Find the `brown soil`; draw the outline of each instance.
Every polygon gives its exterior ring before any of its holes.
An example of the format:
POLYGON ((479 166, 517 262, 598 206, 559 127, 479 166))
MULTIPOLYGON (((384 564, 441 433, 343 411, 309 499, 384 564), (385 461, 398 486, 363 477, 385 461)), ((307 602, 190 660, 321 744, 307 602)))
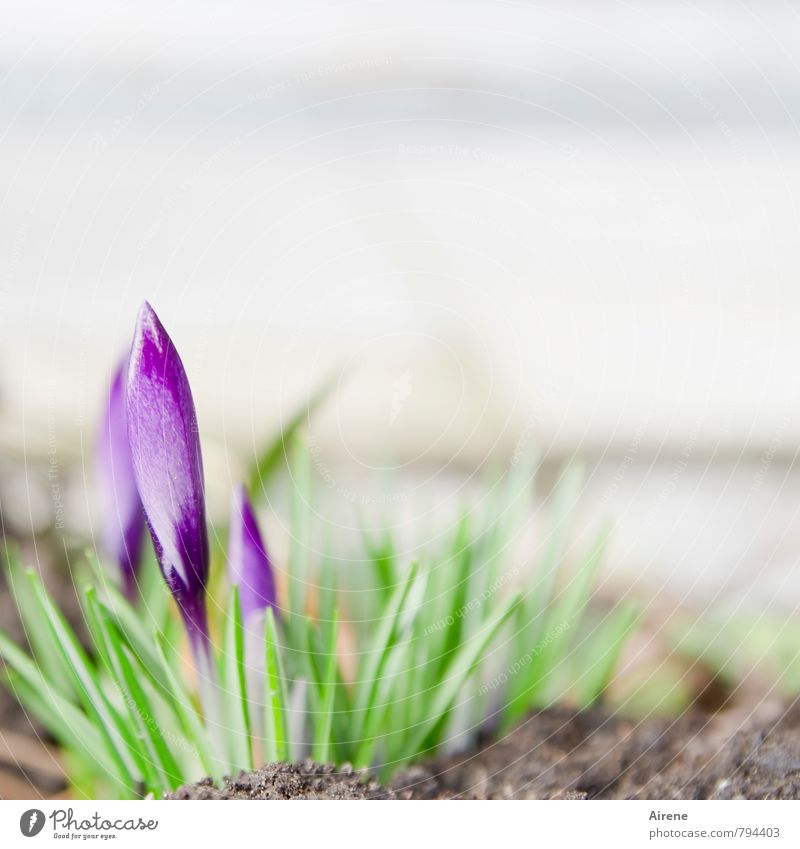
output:
POLYGON ((434 760, 401 771, 386 790, 349 769, 337 770, 308 762, 298 765, 270 765, 228 781, 220 791, 206 782, 179 789, 174 798, 242 798, 259 799, 314 798, 519 799, 696 799, 800 799, 800 706, 765 704, 752 714, 739 709, 711 715, 691 711, 676 719, 656 719, 634 722, 596 710, 580 713, 555 708, 532 716, 507 736, 464 755, 434 760))
POLYGON ((209 779, 179 788, 171 797, 175 799, 266 799, 270 800, 303 799, 359 800, 368 799, 387 799, 396 798, 395 794, 359 772, 347 767, 338 770, 330 765, 320 765, 308 760, 300 764, 268 764, 253 772, 241 773, 237 778, 227 779, 221 789, 215 788, 209 779))
POLYGON ((541 799, 545 798, 670 799, 800 798, 800 709, 764 705, 753 717, 739 710, 709 715, 688 712, 676 719, 653 719, 636 723, 595 711, 577 714, 557 708, 533 716, 500 741, 488 744, 472 754, 438 760, 408 769, 391 783, 399 795, 417 798, 492 798, 541 799))

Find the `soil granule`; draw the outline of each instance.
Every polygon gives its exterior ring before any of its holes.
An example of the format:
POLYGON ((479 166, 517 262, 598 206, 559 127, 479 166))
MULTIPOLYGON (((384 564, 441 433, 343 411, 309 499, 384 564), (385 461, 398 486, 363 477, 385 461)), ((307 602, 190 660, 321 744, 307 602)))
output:
POLYGON ((800 799, 800 705, 764 704, 756 712, 739 709, 710 714, 693 711, 674 719, 631 720, 596 710, 577 712, 556 708, 534 714, 506 736, 460 755, 439 758, 401 770, 386 788, 349 767, 320 766, 310 761, 299 764, 271 764, 229 780, 218 790, 208 780, 180 788, 171 798, 190 799, 646 799, 800 799))

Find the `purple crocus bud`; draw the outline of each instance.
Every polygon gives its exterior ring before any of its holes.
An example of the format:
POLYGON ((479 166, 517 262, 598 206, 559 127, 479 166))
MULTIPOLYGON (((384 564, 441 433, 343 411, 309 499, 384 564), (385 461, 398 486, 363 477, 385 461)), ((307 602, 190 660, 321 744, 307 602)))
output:
POLYGON ((207 659, 210 649, 207 620, 205 591, 209 566, 209 550, 205 515, 203 470, 194 403, 183 364, 170 338, 150 305, 145 301, 138 314, 128 369, 127 390, 128 435, 137 487, 163 575, 181 611, 197 662, 207 659))
POLYGON ((96 447, 96 463, 98 486, 104 509, 102 520, 102 534, 104 551, 117 565, 120 571, 123 587, 128 598, 133 601, 137 596, 136 576, 142 552, 144 517, 135 479, 128 439, 124 383, 127 361, 123 361, 113 377, 98 433, 96 447))
POLYGON ((244 486, 240 486, 234 491, 232 499, 228 547, 228 559, 229 579, 232 585, 238 585, 243 622, 246 624, 269 607, 276 608, 276 591, 273 570, 247 496, 244 486))

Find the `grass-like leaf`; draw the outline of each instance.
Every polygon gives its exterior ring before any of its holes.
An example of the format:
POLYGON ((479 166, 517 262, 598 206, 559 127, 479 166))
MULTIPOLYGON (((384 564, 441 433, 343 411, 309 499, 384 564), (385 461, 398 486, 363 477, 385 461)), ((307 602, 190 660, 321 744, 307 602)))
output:
MULTIPOLYGON (((586 613, 603 547, 601 538, 572 574, 566 570, 570 521, 582 480, 577 467, 565 472, 554 492, 553 526, 532 576, 533 590, 521 597, 504 584, 523 571, 506 567, 530 505, 529 493, 536 468, 521 464, 493 488, 489 500, 469 510, 420 554, 423 565, 405 563, 390 530, 365 536, 357 552, 341 540, 325 539, 315 563, 310 555, 316 544, 311 461, 292 430, 281 439, 281 456, 292 441, 288 605, 264 610, 263 633, 253 618, 243 623, 237 590, 227 591, 220 549, 207 590, 214 598, 228 594, 227 610, 211 604, 211 667, 190 671, 181 621, 152 561, 139 585, 142 597, 131 604, 90 552, 87 556, 98 589, 86 588, 84 611, 94 644, 87 653, 35 574, 22 574, 12 555, 6 569, 14 582, 33 657, 0 632, 0 654, 6 663, 6 684, 60 742, 80 790, 123 797, 157 794, 209 774, 214 780, 261 762, 305 758, 374 768, 387 778, 398 766, 446 747, 467 745, 490 718, 500 714, 501 728, 562 691, 586 705, 602 697, 637 618, 626 605, 611 614, 594 630, 586 613), (503 668, 488 687, 473 685, 503 668), (367 570, 343 568, 347 563, 365 565, 367 570)), ((271 461, 264 463, 258 475, 271 474, 271 461)))
POLYGON ((288 568, 289 590, 289 619, 296 614, 302 616, 305 612, 305 603, 310 573, 309 563, 311 546, 311 530, 312 508, 311 503, 312 473, 310 456, 298 440, 294 443, 292 463, 291 535, 288 568))
POLYGON ((374 705, 382 669, 385 665, 389 654, 398 639, 398 626, 412 587, 417 577, 419 568, 416 562, 411 565, 406 577, 395 589, 380 617, 379 628, 369 648, 362 653, 357 676, 352 717, 353 739, 359 739, 365 726, 370 709, 374 705))
POLYGON ((167 682, 167 694, 172 708, 187 739, 193 743, 205 774, 218 781, 223 777, 223 769, 219 760, 213 756, 212 745, 208 733, 195 708, 185 686, 174 672, 174 663, 169 660, 167 645, 163 635, 155 634, 154 639, 159 658, 160 673, 167 682))
POLYGON ((59 688, 47 679, 32 658, 19 648, 4 632, 0 631, 0 655, 7 665, 10 687, 17 694, 26 706, 50 731, 63 746, 78 751, 85 749, 94 753, 99 769, 127 787, 130 778, 122 767, 119 760, 110 755, 101 731, 78 706, 63 696, 59 688))
POLYGON ((250 497, 255 501, 262 498, 276 472, 289 458, 290 453, 289 448, 296 440, 299 432, 310 417, 329 395, 336 383, 333 376, 324 381, 307 402, 297 409, 287 424, 283 426, 280 432, 262 451, 253 464, 247 477, 247 486, 250 497))
POLYGON ((47 628, 42 628, 38 607, 20 560, 19 549, 13 542, 6 540, 4 545, 6 554, 4 569, 7 583, 14 595, 18 611, 27 640, 30 644, 35 661, 42 669, 48 680, 52 682, 62 695, 76 702, 79 695, 70 688, 72 680, 62 654, 55 642, 51 631, 47 628))
POLYGON ((411 732, 407 748, 408 754, 401 760, 407 760, 423 751, 425 742, 431 732, 450 709, 464 683, 487 649, 491 641, 519 603, 519 597, 515 596, 507 602, 485 622, 477 633, 466 643, 460 647, 445 677, 432 693, 426 694, 425 718, 416 724, 411 732))
POLYGON ((144 721, 144 716, 150 716, 145 707, 138 682, 133 682, 133 691, 129 686, 129 680, 132 676, 128 667, 123 667, 121 653, 118 649, 118 641, 102 619, 96 602, 93 587, 86 590, 85 611, 97 653, 100 667, 110 674, 117 688, 121 703, 117 706, 122 720, 128 719, 129 740, 128 745, 131 756, 142 774, 145 786, 160 794, 171 785, 163 783, 157 764, 157 754, 151 738, 150 730, 144 721))
POLYGON ((289 756, 288 731, 286 708, 288 701, 287 681, 283 667, 278 639, 277 627, 272 609, 268 608, 265 614, 265 675, 264 680, 265 688, 263 742, 263 755, 266 761, 279 762, 287 760, 289 756))
POLYGON ((228 606, 220 669, 223 698, 223 716, 231 772, 244 768, 253 769, 252 747, 244 656, 245 646, 244 631, 237 586, 231 588, 231 595, 228 606))
POLYGON ((107 698, 95 672, 72 630, 43 587, 39 577, 30 569, 27 574, 40 609, 42 620, 48 624, 63 656, 73 680, 73 685, 87 713, 99 730, 110 755, 117 764, 128 783, 128 791, 135 796, 141 787, 144 777, 139 770, 131 753, 136 747, 129 728, 107 698))
POLYGON ((555 669, 569 646, 570 638, 585 609, 607 541, 607 531, 603 529, 576 574, 571 577, 559 596, 555 597, 547 606, 542 631, 536 631, 536 643, 522 645, 521 657, 528 659, 516 676, 511 698, 505 708, 504 725, 508 728, 534 706, 538 705, 540 694, 544 692, 555 669))
POLYGON ((623 648, 635 625, 640 614, 638 607, 632 604, 623 604, 610 612, 606 620, 591 634, 592 650, 583 660, 582 671, 578 675, 579 702, 584 707, 589 707, 597 701, 608 686, 616 668, 623 648))
MULTIPOLYGON (((326 633, 321 657, 322 665, 322 674, 315 683, 318 695, 318 708, 315 715, 312 757, 319 762, 326 763, 330 760, 331 746, 331 737, 337 688, 339 684, 338 675, 337 641, 338 637, 338 611, 334 610, 333 617, 324 626, 326 633)), ((308 649, 313 652, 313 645, 308 649)), ((309 634, 314 632, 309 628, 309 634)))

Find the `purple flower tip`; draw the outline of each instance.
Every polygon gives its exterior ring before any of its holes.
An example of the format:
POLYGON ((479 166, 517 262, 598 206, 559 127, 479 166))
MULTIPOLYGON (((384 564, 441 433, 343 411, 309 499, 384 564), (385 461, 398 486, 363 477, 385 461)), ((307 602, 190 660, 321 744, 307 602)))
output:
POLYGON ((115 373, 110 387, 97 438, 95 456, 99 491, 104 508, 102 519, 103 546, 107 554, 118 566, 126 594, 132 601, 136 596, 136 575, 141 558, 144 526, 144 516, 135 480, 128 438, 124 379, 128 361, 123 361, 115 373))
POLYGON ((276 591, 273 570, 244 487, 240 486, 234 492, 232 499, 228 548, 229 581, 238 587, 243 620, 246 623, 269 606, 276 611, 276 591))
POLYGON ((139 311, 129 362, 127 386, 128 436, 137 487, 163 575, 180 608, 194 648, 208 647, 205 590, 209 565, 209 551, 205 515, 203 469, 194 404, 183 364, 171 340, 151 306, 145 301, 139 311))

